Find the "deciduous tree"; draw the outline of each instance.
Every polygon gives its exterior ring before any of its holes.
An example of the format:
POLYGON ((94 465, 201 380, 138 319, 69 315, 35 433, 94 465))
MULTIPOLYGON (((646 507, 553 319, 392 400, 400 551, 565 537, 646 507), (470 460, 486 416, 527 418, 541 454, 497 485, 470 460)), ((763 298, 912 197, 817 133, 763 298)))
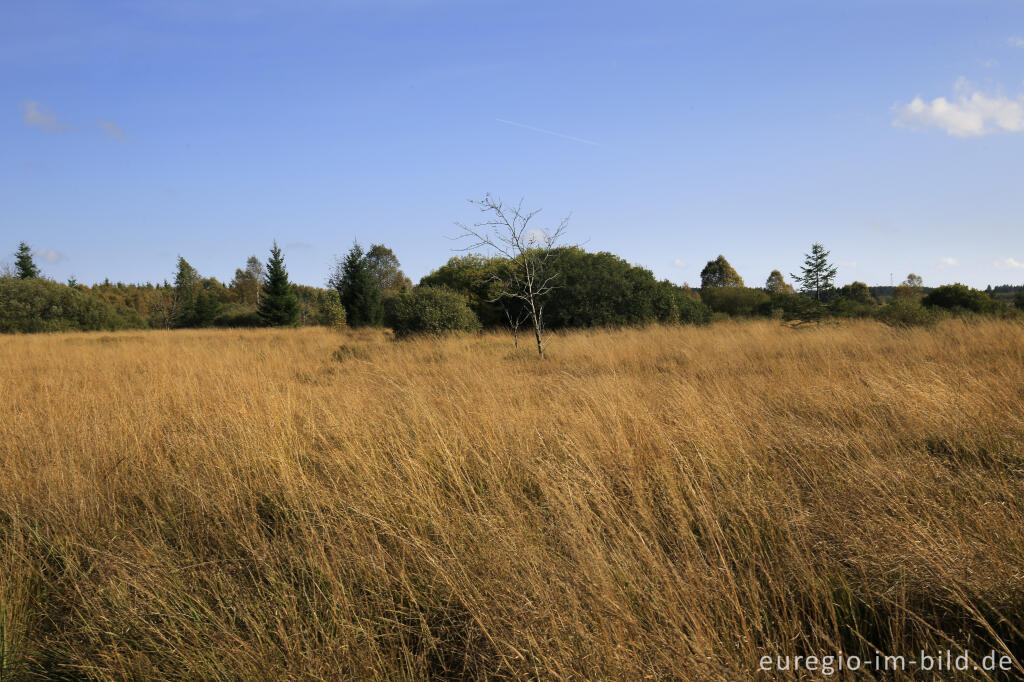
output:
POLYGON ((765 286, 765 291, 771 295, 794 294, 795 292, 794 288, 784 280, 782 273, 778 270, 773 270, 767 278, 765 286))
POLYGON ((464 250, 488 247, 503 259, 493 279, 499 288, 493 300, 513 299, 521 303, 526 310, 533 328, 539 357, 543 358, 545 333, 543 315, 548 295, 555 289, 559 273, 552 265, 553 250, 557 247, 568 225, 568 216, 551 230, 545 231, 531 227, 531 222, 539 211, 524 212, 521 203, 507 206, 499 199, 486 194, 482 200, 470 202, 488 217, 472 226, 456 223, 462 230, 462 237, 472 241, 464 250))
POLYGON ((743 280, 735 270, 728 262, 723 255, 719 255, 717 258, 708 262, 701 272, 701 284, 702 288, 709 287, 740 287, 744 286, 743 280))

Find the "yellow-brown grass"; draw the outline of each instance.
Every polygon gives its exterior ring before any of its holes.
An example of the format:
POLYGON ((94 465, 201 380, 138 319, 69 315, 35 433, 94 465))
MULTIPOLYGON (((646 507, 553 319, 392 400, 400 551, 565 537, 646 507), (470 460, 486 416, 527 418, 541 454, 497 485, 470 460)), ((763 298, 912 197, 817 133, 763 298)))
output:
POLYGON ((687 328, 579 332, 554 337, 545 361, 498 334, 393 342, 383 332, 279 331, 197 331, 0 337, 0 676, 199 679, 480 678, 736 680, 755 676, 760 656, 875 651, 912 655, 923 647, 1002 651, 1022 657, 1024 619, 1024 327, 1007 323, 944 323, 934 330, 899 331, 869 322, 795 330, 768 321, 687 328))

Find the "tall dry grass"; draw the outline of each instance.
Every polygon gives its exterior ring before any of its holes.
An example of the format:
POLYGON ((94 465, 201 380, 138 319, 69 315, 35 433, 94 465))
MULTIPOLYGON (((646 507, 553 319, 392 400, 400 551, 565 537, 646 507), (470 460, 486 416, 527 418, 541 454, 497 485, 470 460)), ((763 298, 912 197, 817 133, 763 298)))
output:
POLYGON ((736 680, 754 677, 761 655, 880 651, 905 654, 953 646, 1012 653, 1019 676, 1024 637, 1024 328, 1007 323, 945 323, 935 330, 897 331, 869 322, 802 330, 760 322, 709 327, 583 332, 554 337, 545 362, 496 335, 394 343, 378 332, 280 331, 200 331, 0 337, 0 669, 5 677, 162 678, 195 679, 479 678, 736 680))

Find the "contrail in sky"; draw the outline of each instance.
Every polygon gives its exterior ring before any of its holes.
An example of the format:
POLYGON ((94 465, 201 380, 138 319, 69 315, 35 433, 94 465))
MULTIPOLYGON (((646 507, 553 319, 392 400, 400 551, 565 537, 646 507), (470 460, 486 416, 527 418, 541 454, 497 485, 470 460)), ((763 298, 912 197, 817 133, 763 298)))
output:
POLYGON ((597 146, 597 142, 592 141, 532 126, 508 120, 497 118, 496 121, 506 124, 549 135, 590 145, 597 146))

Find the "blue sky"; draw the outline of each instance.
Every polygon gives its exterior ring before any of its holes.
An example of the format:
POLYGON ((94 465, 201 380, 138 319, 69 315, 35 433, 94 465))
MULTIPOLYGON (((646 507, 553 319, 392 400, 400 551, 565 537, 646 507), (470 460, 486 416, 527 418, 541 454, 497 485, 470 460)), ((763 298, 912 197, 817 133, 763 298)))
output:
POLYGON ((282 245, 293 280, 323 285, 334 259, 356 240, 391 245, 414 281, 453 255, 454 221, 472 222, 478 215, 466 201, 489 192, 543 210, 541 227, 571 213, 569 237, 592 250, 609 250, 672 281, 697 283, 702 265, 722 252, 751 286, 762 285, 770 270, 796 271, 812 241, 822 241, 839 267, 839 280, 885 284, 916 271, 929 284, 956 281, 977 285, 1024 282, 1024 2, 868 1, 849 2, 537 2, 489 0, 179 0, 103 1, 3 0, 0 11, 0 252, 11 253, 22 238, 36 248, 43 271, 56 279, 154 281, 171 278, 178 253, 206 274, 227 281, 250 253, 264 258, 273 238, 282 245))

